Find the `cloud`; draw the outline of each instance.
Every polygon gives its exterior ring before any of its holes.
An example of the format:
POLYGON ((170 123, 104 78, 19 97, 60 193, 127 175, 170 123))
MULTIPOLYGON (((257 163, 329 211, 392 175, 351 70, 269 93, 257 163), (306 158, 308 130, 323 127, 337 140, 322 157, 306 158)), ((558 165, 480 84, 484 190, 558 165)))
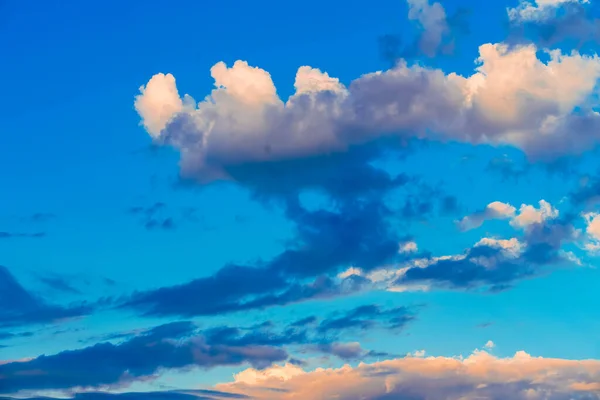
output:
POLYGON ((299 366, 290 363, 286 363, 283 365, 274 365, 266 369, 261 370, 249 369, 244 370, 234 375, 235 381, 243 384, 254 385, 275 378, 285 381, 297 376, 304 375, 305 371, 299 366))
POLYGON ((489 340, 484 346, 484 348, 489 349, 493 349, 495 347, 495 343, 493 341, 489 340))
POLYGON ((143 125, 150 135, 157 137, 167 124, 173 115, 183 110, 183 102, 177 90, 174 76, 170 74, 157 74, 144 86, 140 87, 141 94, 136 96, 134 105, 136 110, 143 119, 143 125))
POLYGON ((249 364, 257 368, 263 368, 276 361, 286 360, 288 357, 285 351, 277 347, 254 344, 242 346, 220 343, 214 338, 204 338, 194 325, 188 322, 174 322, 151 329, 120 343, 115 344, 106 342, 76 350, 71 350, 48 356, 44 355, 24 362, 11 362, 0 365, 0 376, 2 376, 2 391, 6 393, 14 393, 25 390, 91 388, 117 384, 123 386, 143 378, 151 378, 161 369, 180 369, 188 367, 209 368, 219 366, 249 364))
POLYGON ((480 227, 486 220, 499 219, 508 219, 514 217, 516 210, 512 205, 498 201, 494 201, 488 205, 482 210, 466 216, 457 222, 459 229, 463 231, 474 229, 480 227))
POLYGON ((470 289, 480 287, 487 287, 492 291, 504 290, 520 280, 530 278, 551 270, 556 265, 571 265, 575 260, 561 248, 565 243, 571 243, 579 236, 571 223, 571 217, 560 220, 550 220, 529 225, 522 239, 500 240, 486 237, 462 254, 428 260, 401 270, 393 285, 414 284, 436 285, 461 289, 470 289))
POLYGON ((589 212, 583 214, 586 224, 586 232, 588 240, 584 245, 585 249, 594 254, 600 252, 600 214, 593 212, 589 212))
MULTIPOLYGON (((307 210, 299 203, 297 190, 304 185, 298 182, 294 185, 277 185, 278 180, 271 181, 266 174, 245 170, 244 181, 256 186, 256 193, 284 199, 286 216, 294 222, 296 229, 296 236, 291 246, 268 261, 259 262, 255 265, 227 265, 212 276, 197 279, 184 284, 136 293, 120 301, 121 307, 136 309, 147 315, 163 316, 172 315, 184 316, 209 315, 281 305, 318 298, 323 298, 353 293, 362 288, 363 279, 357 276, 330 278, 350 264, 365 270, 374 269, 394 259, 406 257, 398 253, 398 238, 387 220, 392 213, 382 201, 382 197, 388 189, 404 183, 405 179, 395 180, 372 168, 373 174, 367 174, 370 178, 352 185, 345 185, 343 180, 334 179, 334 170, 344 174, 355 172, 356 168, 347 170, 340 167, 358 165, 351 163, 334 164, 329 162, 340 158, 326 161, 333 174, 329 177, 326 169, 320 174, 298 174, 296 179, 306 182, 316 182, 312 187, 325 189, 335 200, 336 206, 332 209, 307 210)), ((316 165, 323 165, 320 160, 316 165)), ((311 169, 309 162, 306 168, 311 169)))
POLYGON ((600 361, 586 360, 581 361, 535 357, 521 351, 512 357, 502 358, 495 357, 484 351, 476 351, 468 357, 409 357, 368 364, 362 363, 354 368, 347 365, 337 369, 320 368, 307 372, 296 366, 273 367, 278 371, 271 374, 266 370, 258 373, 248 370, 236 375, 234 382, 216 386, 220 390, 226 390, 266 400, 293 399, 328 399, 334 397, 346 400, 371 399, 375 400, 394 399, 424 400, 441 398, 454 400, 470 398, 543 399, 561 400, 576 399, 595 399, 599 397, 597 383, 600 379, 600 361))
POLYGON ((453 53, 456 44, 456 40, 459 34, 468 32, 468 27, 464 18, 468 15, 468 10, 460 9, 452 15, 448 16, 444 7, 439 1, 431 3, 427 0, 407 0, 408 10, 408 19, 416 25, 417 29, 416 37, 410 41, 406 41, 402 36, 389 34, 380 38, 380 49, 382 57, 393 65, 402 59, 410 59, 423 55, 430 58, 440 55, 445 55, 453 53))
POLYGON ((323 333, 329 333, 333 331, 337 331, 353 329, 361 329, 359 330, 371 329, 379 325, 381 325, 388 329, 395 329, 402 328, 409 322, 415 319, 414 310, 406 307, 399 307, 387 310, 382 309, 376 305, 364 305, 356 308, 346 313, 342 316, 333 316, 322 321, 317 327, 317 331, 323 333))
POLYGON ((497 201, 490 203, 482 210, 466 216, 457 222, 459 229, 464 231, 474 229, 480 227, 486 220, 503 219, 510 219, 510 224, 514 227, 525 228, 530 225, 543 223, 547 220, 557 218, 560 212, 544 199, 539 201, 539 209, 532 205, 522 204, 517 212, 516 208, 509 204, 497 201))
POLYGON ((362 271, 359 267, 348 270, 341 276, 358 276, 364 278, 368 283, 364 286, 397 292, 421 290, 426 291, 434 287, 448 288, 465 290, 484 288, 494 292, 504 290, 521 280, 531 278, 551 271, 558 266, 567 265, 581 265, 581 261, 572 253, 563 249, 564 244, 573 243, 580 238, 579 231, 573 227, 574 216, 567 215, 562 218, 540 218, 522 226, 522 233, 520 238, 501 239, 492 237, 484 237, 462 253, 439 256, 423 253, 395 264, 384 265, 371 271, 362 271))
POLYGON ((174 218, 166 214, 166 204, 162 202, 156 202, 150 206, 145 207, 143 206, 139 206, 131 207, 128 211, 130 214, 141 217, 141 221, 144 227, 149 230, 159 229, 166 230, 171 230, 175 228, 174 218))
POLYGON ((416 21, 419 25, 422 31, 418 41, 418 46, 423 53, 431 57, 434 56, 442 45, 444 40, 450 31, 445 10, 443 6, 438 1, 430 4, 428 0, 407 0, 409 11, 408 16, 409 20, 416 21))
POLYGON ((554 219, 558 217, 559 211, 550 204, 544 200, 539 200, 539 208, 536 209, 533 205, 521 205, 518 215, 513 218, 511 225, 518 227, 526 227, 533 224, 540 224, 550 219, 554 219))
POLYGON ((408 241, 400 244, 399 251, 401 253, 412 253, 418 251, 418 247, 416 243, 413 241, 408 241))
POLYGON ((535 21, 540 22, 555 18, 557 13, 558 9, 565 5, 574 4, 585 4, 590 2, 590 0, 536 0, 532 3, 527 1, 522 0, 517 7, 507 9, 508 15, 511 20, 521 22, 535 21))
POLYGON ((575 41, 577 46, 581 46, 587 43, 596 43, 600 38, 600 20, 597 16, 598 4, 589 0, 537 0, 533 2, 521 1, 517 7, 507 9, 508 14, 511 25, 512 36, 510 40, 515 41, 532 40, 544 46, 551 46, 570 41, 575 41))
POLYGON ((49 288, 55 291, 60 292, 67 294, 78 295, 82 294, 82 292, 71 284, 66 277, 51 273, 52 274, 46 274, 38 277, 39 281, 49 288))
POLYGON ((87 347, 15 362, 8 361, 0 364, 0 375, 3 379, 1 393, 16 393, 25 391, 97 389, 107 387, 125 387, 136 381, 154 379, 160 371, 197 367, 207 369, 220 366, 231 366, 247 364, 259 369, 265 368, 277 361, 290 360, 286 347, 295 346, 303 352, 317 352, 345 359, 365 359, 369 357, 390 357, 385 353, 379 353, 363 349, 358 343, 344 343, 339 340, 340 336, 352 330, 369 328, 400 329, 415 318, 415 309, 406 307, 383 309, 376 305, 364 305, 351 310, 340 312, 322 319, 316 316, 311 316, 278 328, 269 321, 246 327, 218 326, 200 329, 193 322, 183 321, 167 323, 150 329, 120 332, 99 338, 100 342, 87 347))
MULTIPOLYGON (((239 394, 229 393, 212 390, 208 390, 194 389, 196 390, 164 391, 136 392, 115 393, 107 392, 88 392, 76 393, 69 397, 61 397, 61 399, 84 400, 176 400, 207 400, 230 399, 248 399, 249 397, 239 394)), ((45 396, 46 397, 19 397, 19 399, 36 400, 50 400, 54 398, 45 396)), ((18 398, 8 397, 0 397, 0 400, 15 400, 18 398)))
POLYGON ((296 82, 312 81, 309 91, 305 83, 297 84, 297 92, 285 102, 277 97, 275 87, 268 72, 240 61, 229 67, 222 63, 216 64, 211 70, 216 86, 210 95, 193 108, 172 107, 174 91, 152 90, 155 79, 164 80, 160 73, 144 87, 136 101, 143 102, 147 95, 154 105, 139 113, 145 126, 165 125, 162 129, 148 128, 156 144, 172 146, 180 150, 182 174, 205 182, 217 179, 231 179, 232 170, 251 164, 297 159, 345 151, 353 145, 360 145, 384 137, 427 137, 473 143, 510 144, 523 149, 532 157, 551 158, 561 154, 577 153, 594 146, 600 126, 600 115, 590 109, 590 100, 600 76, 600 58, 576 53, 564 54, 557 50, 548 52, 549 61, 545 62, 537 58, 537 49, 534 45, 516 46, 489 43, 480 46, 478 64, 473 74, 467 77, 402 62, 390 70, 363 75, 344 87, 320 70, 300 67, 296 82))
POLYGON ((26 222, 41 223, 56 219, 57 215, 52 213, 38 212, 27 217, 21 218, 21 221, 26 222))
POLYGON ((389 357, 389 353, 383 353, 372 351, 368 351, 362 348, 359 342, 341 343, 334 342, 332 343, 326 343, 315 346, 315 349, 321 352, 333 355, 345 361, 352 360, 359 360, 363 361, 370 357, 386 358, 389 357))
POLYGON ((18 232, 14 232, 0 231, 0 239, 4 239, 25 238, 31 238, 36 239, 43 238, 47 235, 45 232, 28 233, 18 232))
POLYGON ((52 323, 62 320, 83 316, 90 314, 95 309, 90 304, 84 303, 74 304, 66 306, 49 304, 45 301, 27 291, 12 275, 6 267, 0 265, 0 328, 4 327, 52 323))

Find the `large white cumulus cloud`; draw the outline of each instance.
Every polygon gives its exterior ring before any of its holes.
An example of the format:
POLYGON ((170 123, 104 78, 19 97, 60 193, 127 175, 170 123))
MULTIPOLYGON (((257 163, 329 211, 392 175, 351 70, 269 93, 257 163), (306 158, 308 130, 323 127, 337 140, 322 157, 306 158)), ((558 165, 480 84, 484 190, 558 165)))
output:
POLYGON ((600 399, 600 361, 594 360, 580 361, 535 357, 521 351, 508 358, 498 358, 485 351, 476 351, 467 358, 457 357, 409 357, 368 364, 361 364, 355 368, 347 366, 337 369, 317 369, 308 373, 294 365, 277 366, 261 371, 250 369, 235 376, 235 382, 219 385, 218 389, 249 395, 254 398, 265 400, 283 400, 308 399, 315 400, 336 399, 345 400, 408 399, 415 400, 428 399, 465 400, 486 399, 537 400, 600 399))
POLYGON ((592 103, 600 74, 600 57, 576 53, 564 54, 557 50, 547 52, 548 62, 538 59, 538 49, 533 45, 510 48, 503 44, 486 44, 479 47, 480 54, 473 74, 467 77, 402 62, 392 69, 363 75, 345 87, 338 80, 315 68, 304 66, 298 70, 295 83, 296 93, 285 101, 278 97, 276 88, 268 72, 238 60, 231 68, 220 62, 211 69, 216 88, 202 101, 196 104, 188 97, 180 98, 172 75, 155 75, 136 98, 135 106, 149 134, 160 143, 174 146, 181 151, 183 172, 205 179, 225 177, 228 166, 246 163, 300 157, 345 150, 350 145, 363 143, 388 135, 456 140, 473 143, 509 144, 519 147, 533 157, 547 157, 582 151, 594 145, 600 134, 600 116, 592 103))

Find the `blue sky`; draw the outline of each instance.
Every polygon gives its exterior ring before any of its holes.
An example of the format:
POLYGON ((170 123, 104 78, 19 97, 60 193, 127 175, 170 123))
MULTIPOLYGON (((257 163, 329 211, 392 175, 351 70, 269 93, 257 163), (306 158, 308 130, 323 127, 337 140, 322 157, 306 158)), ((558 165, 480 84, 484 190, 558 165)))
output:
POLYGON ((600 324, 597 259, 600 242, 598 142, 600 129, 598 100, 600 11, 594 0, 515 1, 477 2, 469 0, 384 0, 374 5, 363 1, 247 2, 143 1, 56 2, 0 1, 1 98, 0 195, 0 397, 95 397, 99 392, 163 394, 170 398, 307 398, 304 382, 323 382, 308 393, 316 399, 339 398, 489 398, 599 398, 600 324), (540 382, 535 371, 555 374, 557 382, 540 382), (441 386, 437 373, 457 375, 441 386), (386 368, 387 380, 368 369, 386 368), (479 373, 473 365, 498 374, 479 373))

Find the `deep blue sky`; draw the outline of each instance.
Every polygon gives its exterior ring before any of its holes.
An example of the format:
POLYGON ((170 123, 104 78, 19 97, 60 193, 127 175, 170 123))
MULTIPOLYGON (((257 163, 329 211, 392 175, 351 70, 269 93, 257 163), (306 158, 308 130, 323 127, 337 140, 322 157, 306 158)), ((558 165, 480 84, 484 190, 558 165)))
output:
MULTIPOLYGON (((71 394, 76 387, 117 391, 209 388, 248 367, 261 368, 291 360, 307 370, 391 359, 420 350, 435 356, 466 356, 493 340, 487 351, 497 357, 511 357, 520 349, 536 356, 574 360, 600 358, 597 251, 600 229, 593 224, 597 191, 597 84, 600 71, 596 50, 598 6, 573 0, 540 11, 534 19, 509 20, 507 9, 520 6, 514 1, 447 0, 438 5, 445 15, 430 26, 433 10, 426 7, 421 26, 408 10, 428 1, 253 1, 6 1, 0 3, 0 234, 0 361, 0 395, 71 394), (148 135, 134 106, 135 97, 156 73, 173 74, 179 95, 189 94, 200 103, 216 88, 210 69, 221 60, 230 68, 237 59, 268 72, 283 103, 293 94, 297 68, 308 65, 337 78, 350 92, 340 109, 362 117, 334 120, 338 148, 318 140, 328 125, 297 104, 298 125, 277 120, 278 107, 255 128, 248 128, 263 110, 242 102, 226 118, 224 109, 237 100, 216 100, 212 146, 205 152, 191 143, 205 133, 202 106, 168 116, 157 139, 148 135), (448 107, 460 92, 446 74, 474 75, 481 44, 505 43, 508 61, 487 72, 488 82, 468 110, 448 107), (384 36, 401 38, 397 71, 426 71, 380 84, 360 76, 392 67, 394 60, 382 58, 380 42, 384 36), (423 101, 427 110, 403 123, 389 105, 423 101), (188 360, 182 352, 199 341, 210 347, 214 361, 188 360), (550 65, 545 49, 555 49, 588 64, 550 65), (229 177, 226 181, 206 179, 206 170, 185 163, 206 160, 229 177), (443 23, 442 43, 429 54, 421 40, 443 23), (517 59, 527 45, 551 75, 517 59), (312 121, 318 121, 300 134, 288 153, 277 153, 291 142, 285 135, 312 121), (267 159, 253 159, 257 142, 274 139, 267 159), (190 340, 176 349, 155 347, 154 334, 161 347, 171 339, 190 340), (42 371, 47 379, 22 380, 19 371, 42 371), (568 127, 544 136, 552 117, 568 127), (494 211, 493 201, 514 209, 505 214, 494 211), (359 342, 362 349, 341 351, 339 345, 359 342), (295 327, 292 322, 310 317, 319 322, 295 327), (378 282, 370 273, 400 274, 378 282), (386 111, 389 124, 369 117, 386 111), (113 362, 114 372, 91 368, 113 362), (295 151, 315 137, 307 152, 295 151), (145 345, 157 350, 144 359, 145 345), (520 101, 515 119, 508 111, 520 101), (91 367, 78 374, 77 362, 91 367), (437 69, 445 84, 431 77, 437 69), (417 251, 397 251, 408 244, 417 251), (338 275, 353 266, 355 274, 338 275), (164 323, 163 331, 146 331, 164 323), (226 124, 239 118, 237 129, 226 124), (232 334, 215 328, 238 329, 232 334), (40 361, 41 354, 58 356, 40 361)), ((347 95, 325 91, 299 96, 327 107, 347 95)), ((255 95, 258 85, 247 75, 244 93, 255 95)), ((219 93, 234 93, 232 82, 219 93)))

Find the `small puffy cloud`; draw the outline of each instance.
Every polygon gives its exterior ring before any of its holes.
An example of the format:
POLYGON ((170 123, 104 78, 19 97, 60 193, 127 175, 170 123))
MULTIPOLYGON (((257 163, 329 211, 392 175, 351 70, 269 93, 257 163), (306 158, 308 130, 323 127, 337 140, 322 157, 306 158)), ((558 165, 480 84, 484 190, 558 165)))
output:
POLYGON ((523 204, 520 208, 517 216, 511 221, 511 225, 522 228, 534 224, 540 224, 547 220, 557 218, 559 214, 558 210, 545 200, 539 200, 539 208, 535 208, 535 206, 523 204))
POLYGON ((486 220, 499 219, 506 219, 514 217, 516 210, 512 205, 498 201, 494 201, 486 206, 483 210, 478 211, 472 214, 466 216, 457 222, 458 228, 464 231, 480 227, 486 220))
POLYGON ((583 216, 586 222, 586 228, 585 228, 588 239, 588 242, 584 245, 585 249, 593 253, 597 253, 600 249, 600 213, 590 212, 583 214, 583 216))
POLYGON ((230 67, 221 62, 211 69, 216 88, 201 102, 192 105, 190 98, 179 98, 172 75, 157 74, 143 87, 135 105, 144 125, 157 144, 173 146, 181 152, 182 174, 204 181, 231 177, 231 172, 236 166, 301 158, 346 151, 349 147, 375 141, 387 136, 441 138, 471 143, 508 144, 519 147, 533 157, 554 157, 560 154, 576 153, 595 145, 600 131, 600 114, 589 110, 600 72, 600 57, 573 52, 566 55, 556 49, 548 53, 549 61, 539 60, 536 46, 512 46, 488 43, 480 46, 476 69, 469 77, 401 62, 391 69, 363 75, 346 86, 324 72, 307 66, 300 67, 296 75, 296 92, 285 102, 280 99, 268 71, 237 61, 230 67))
POLYGON ((418 350, 411 353, 409 353, 408 356, 412 357, 416 357, 421 358, 425 357, 426 351, 424 350, 418 350))
POLYGON ((537 208, 533 205, 522 204, 518 211, 510 204, 497 201, 488 204, 484 209, 464 217, 457 222, 458 228, 464 231, 480 227, 486 220, 503 219, 510 219, 510 224, 514 227, 525 228, 533 224, 539 224, 545 221, 557 218, 560 212, 549 203, 543 199, 539 201, 539 207, 537 208))
POLYGON ((439 2, 429 3, 429 0, 407 0, 409 11, 408 16, 409 20, 416 21, 422 30, 418 45, 421 51, 430 57, 434 55, 438 49, 443 43, 445 37, 449 32, 449 26, 447 20, 447 16, 444 8, 439 2))
POLYGON ((282 365, 275 364, 267 369, 261 370, 254 369, 252 368, 246 369, 234 375, 235 382, 250 385, 255 385, 265 381, 276 379, 283 381, 286 381, 296 376, 302 375, 306 372, 300 367, 291 363, 286 363, 282 365))
POLYGON ((522 253, 524 245, 516 238, 507 239, 503 239, 489 238, 486 237, 479 240, 474 246, 486 246, 492 248, 502 249, 506 253, 515 257, 516 257, 522 253))
POLYGON ((522 22, 536 21, 538 22, 547 20, 555 17, 558 9, 563 6, 571 4, 586 4, 590 2, 590 0, 535 0, 532 2, 522 0, 517 7, 507 9, 508 16, 511 21, 522 22))
POLYGON ((413 253, 418 251, 418 247, 416 243, 413 241, 406 241, 408 242, 404 242, 400 243, 399 250, 400 253, 413 253))
POLYGON ((540 400, 597 399, 600 379, 600 360, 571 360, 534 357, 522 351, 518 352, 512 357, 498 358, 484 351, 475 351, 472 355, 465 357, 410 357, 368 364, 362 363, 353 368, 348 365, 335 369, 318 368, 312 371, 306 371, 295 368, 283 373, 280 366, 271 378, 266 371, 249 371, 236 375, 234 382, 217 385, 217 389, 250 396, 257 399, 266 400, 324 399, 336 398, 348 400, 369 399, 449 399, 453 400, 482 398, 489 399, 540 400), (261 376, 255 381, 254 376, 261 376))
POLYGON ((146 85, 140 87, 140 94, 136 96, 134 106, 136 110, 142 119, 142 124, 150 135, 155 138, 159 136, 161 131, 164 129, 173 116, 183 110, 183 102, 179 95, 176 85, 175 77, 171 74, 166 74, 160 73, 153 76, 146 85))
POLYGON ((487 349, 493 349, 495 347, 495 343, 493 341, 490 340, 483 346, 487 349))

